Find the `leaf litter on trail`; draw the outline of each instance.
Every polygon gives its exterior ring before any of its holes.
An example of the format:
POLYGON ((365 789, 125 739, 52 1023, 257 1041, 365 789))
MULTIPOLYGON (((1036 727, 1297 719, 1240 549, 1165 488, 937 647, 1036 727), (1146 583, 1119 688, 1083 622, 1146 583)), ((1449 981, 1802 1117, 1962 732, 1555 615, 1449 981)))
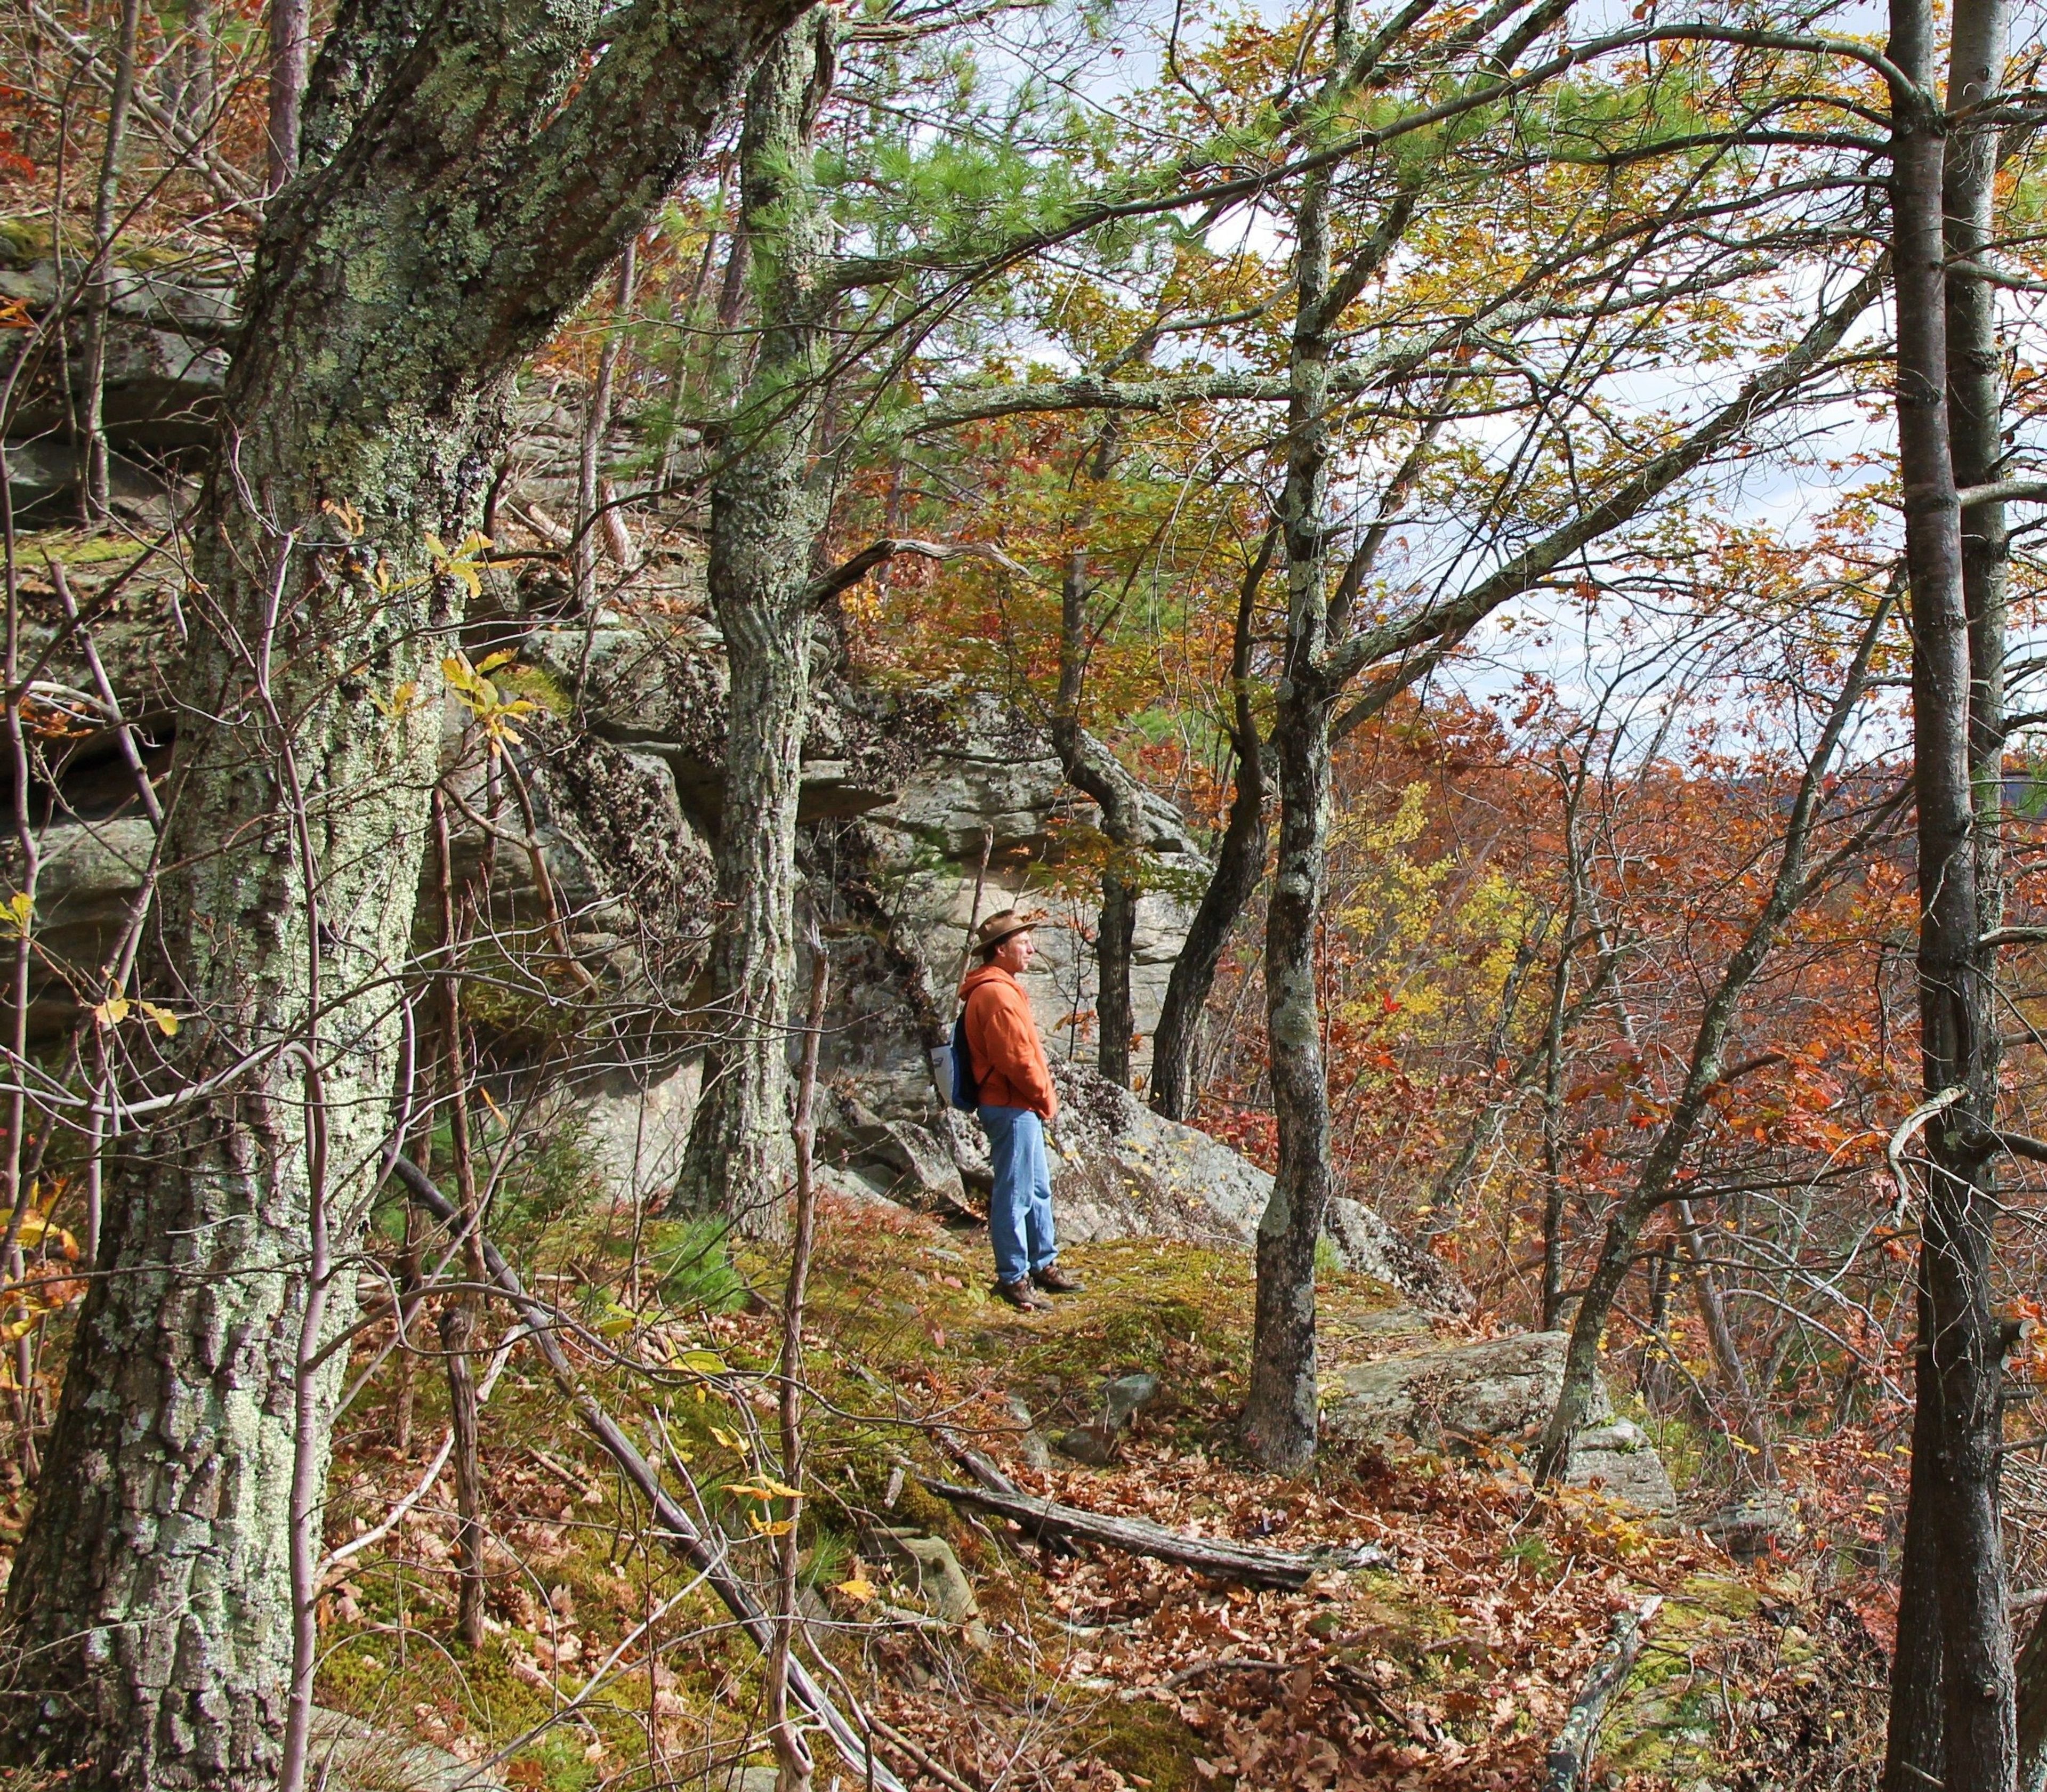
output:
MULTIPOLYGON (((1098 1292, 1050 1321, 1017 1321, 940 1267, 959 1261, 935 1228, 831 1212, 813 1302, 815 1375, 805 1538, 815 1575, 814 1634, 862 1701, 958 1783, 1106 1792, 1108 1788, 1324 1788, 1330 1792, 1504 1792, 1532 1782, 1614 1613, 1661 1591, 1670 1603, 1608 1728, 1601 1758, 1643 1792, 1696 1777, 1703 1763, 1741 1786, 1808 1783, 1786 1775, 1856 1745, 1827 1665, 1858 1636, 1855 1620, 1823 1647, 1759 1642, 1757 1611, 1798 1602, 1742 1576, 1708 1544, 1661 1534, 1596 1496, 1536 1496, 1507 1455, 1478 1463, 1331 1443, 1310 1477, 1267 1476, 1247 1464, 1232 1442, 1249 1268, 1213 1253, 1146 1242, 1071 1253, 1098 1292), (1073 1505, 1190 1532, 1299 1551, 1383 1550, 1387 1566, 1319 1570, 1296 1593, 1216 1585, 1192 1570, 1085 1544, 1062 1560, 1003 1521, 969 1517, 932 1496, 924 1480, 957 1479, 931 1423, 990 1456, 1020 1488, 1073 1505), (1109 1379, 1143 1370, 1165 1390, 1105 1469, 1035 1457, 1015 1415, 1016 1388, 1040 1426, 1089 1420, 1109 1379), (985 1647, 921 1611, 916 1571, 889 1534, 942 1538, 972 1585, 985 1647), (1793 1741, 1757 1712, 1801 1712, 1793 1741), (1769 1760, 1768 1776, 1743 1781, 1743 1762, 1769 1760)), ((513 1679, 535 1696, 566 1697, 642 1616, 653 1592, 594 1558, 621 1536, 602 1474, 571 1429, 492 1449, 493 1501, 505 1546, 530 1575, 575 1583, 586 1610, 575 1627, 520 1596, 515 1573, 495 1609, 513 1679)), ((790 1492, 760 1433, 776 1346, 772 1314, 664 1321, 606 1342, 666 1376, 677 1461, 739 1508, 749 1538, 790 1492)), ((741 1644, 692 1641, 648 1661, 629 1648, 623 1665, 644 1678, 645 1721, 683 1738, 706 1712, 742 1720, 759 1671, 741 1644)), ((417 1476, 421 1449, 343 1453, 336 1518, 374 1514, 417 1476)), ((443 1496, 373 1552, 438 1593, 453 1536, 443 1496)), ((477 1728, 479 1719, 441 1701, 421 1702, 420 1734, 477 1728)), ((648 1391, 592 1357, 621 1411, 648 1391)), ((346 1628, 365 1601, 329 1606, 330 1625, 346 1628)), ((903 1758, 907 1784, 944 1784, 903 1758)))

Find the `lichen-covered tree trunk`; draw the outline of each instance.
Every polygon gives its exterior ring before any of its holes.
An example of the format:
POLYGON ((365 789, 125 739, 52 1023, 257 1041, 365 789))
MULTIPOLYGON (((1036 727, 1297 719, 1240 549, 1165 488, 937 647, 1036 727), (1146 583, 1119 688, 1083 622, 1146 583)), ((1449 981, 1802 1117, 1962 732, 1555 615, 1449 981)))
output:
MULTIPOLYGON (((1319 1438, 1314 1256, 1332 1186, 1329 1115, 1314 974, 1314 953, 1326 880, 1333 689, 1324 668, 1329 636, 1327 583, 1329 342, 1324 312, 1330 267, 1328 180, 1319 173, 1309 176, 1297 215, 1297 319, 1290 350, 1287 479, 1279 511, 1288 580, 1288 623, 1271 743, 1279 800, 1277 865, 1267 909, 1265 970, 1269 1072, 1279 1143, 1275 1184, 1256 1237, 1257 1279, 1252 1367, 1242 1426, 1247 1446, 1266 1467, 1290 1473, 1311 1461, 1319 1438)), ((1349 13, 1339 14, 1337 60, 1342 61, 1349 13)))
POLYGON ((1273 735, 1281 808, 1276 873, 1268 906, 1265 970, 1270 1072, 1279 1145, 1274 1186, 1256 1236, 1257 1286, 1252 1363, 1244 1422, 1247 1444, 1265 1465, 1283 1471, 1298 1469, 1313 1457, 1318 1436, 1315 1252, 1331 1191, 1330 1124, 1314 977, 1314 946, 1325 887, 1329 795, 1329 695, 1311 675, 1280 703, 1273 735))
POLYGON ((577 301, 701 148, 722 103, 786 12, 755 2, 639 5, 604 19, 606 53, 591 66, 596 9, 475 2, 412 14, 400 5, 346 6, 313 83, 301 172, 270 209, 224 403, 225 441, 204 496, 189 652, 146 993, 183 1017, 157 1086, 194 1092, 129 1137, 109 1167, 103 1240, 6 1612, 10 1687, 0 1744, 14 1759, 56 1759, 118 1792, 268 1786, 276 1782, 293 1658, 291 1508, 294 1479, 319 1487, 340 1352, 310 1376, 300 1362, 353 1317, 350 1275, 334 1274, 317 1338, 303 1337, 316 1221, 337 1264, 348 1264, 390 1120, 400 1001, 440 726, 436 631, 452 621, 456 582, 435 574, 424 537, 456 538, 474 517, 509 373, 577 301))
POLYGON ((714 485, 708 579, 731 668, 724 793, 716 861, 720 907, 711 959, 716 1034, 706 1051, 702 1090, 683 1168, 679 1203, 687 1210, 726 1216, 743 1231, 775 1228, 790 1173, 787 1024, 795 965, 793 927, 796 819, 810 686, 813 559, 826 510, 828 481, 814 452, 825 392, 826 322, 817 294, 828 225, 815 184, 810 141, 832 75, 836 23, 829 7, 818 6, 791 26, 765 57, 748 91, 741 148, 742 230, 749 246, 759 326, 756 358, 714 485))

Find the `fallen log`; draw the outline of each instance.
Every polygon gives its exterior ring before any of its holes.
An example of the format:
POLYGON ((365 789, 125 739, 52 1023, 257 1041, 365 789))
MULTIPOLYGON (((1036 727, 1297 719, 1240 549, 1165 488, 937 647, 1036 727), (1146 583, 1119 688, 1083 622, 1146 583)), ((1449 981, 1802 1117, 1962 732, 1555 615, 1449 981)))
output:
MULTIPOLYGON (((942 1426, 934 1428, 940 1448, 959 1466, 965 1469, 984 1490, 999 1495, 1019 1498, 1029 1497, 984 1453, 968 1446, 942 1426)), ((1038 1538, 1044 1548, 1057 1557, 1070 1558, 1077 1553, 1069 1541, 1054 1528, 1039 1522, 1020 1520, 1028 1534, 1038 1538)))
MULTIPOLYGON (((609 1414, 582 1384, 556 1339, 557 1315, 530 1294, 494 1246, 485 1240, 482 1250, 490 1275, 517 1308, 554 1378, 583 1426, 649 1503, 665 1541, 698 1571, 764 1655, 774 1640, 774 1621, 733 1571, 722 1547, 704 1538, 662 1485, 660 1477, 609 1414)), ((858 1725, 847 1717, 802 1662, 792 1658, 788 1664, 790 1690, 833 1740, 850 1770, 877 1792, 907 1792, 900 1781, 879 1759, 867 1737, 864 1713, 858 1725)), ((459 1211, 417 1166, 400 1154, 393 1159, 392 1171, 412 1201, 445 1225, 459 1224, 459 1211)))
POLYGON ((1052 1532, 1188 1566, 1216 1577, 1251 1585, 1288 1590, 1298 1589, 1323 1562, 1311 1556, 1172 1531, 1146 1520, 1109 1516, 1020 1492, 1009 1494, 927 1480, 928 1491, 953 1502, 993 1511, 1040 1532, 1052 1532))
POLYGON ((1662 1596, 1652 1596, 1639 1607, 1616 1615, 1608 1638, 1546 1759, 1543 1792, 1577 1792, 1591 1764, 1600 1724, 1610 1705, 1625 1683, 1642 1647, 1644 1631, 1662 1604, 1662 1596))

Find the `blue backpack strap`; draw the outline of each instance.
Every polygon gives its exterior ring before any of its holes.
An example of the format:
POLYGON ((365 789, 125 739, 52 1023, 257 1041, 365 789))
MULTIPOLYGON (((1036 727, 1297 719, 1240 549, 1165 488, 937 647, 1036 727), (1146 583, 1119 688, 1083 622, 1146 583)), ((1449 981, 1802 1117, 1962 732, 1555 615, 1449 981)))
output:
POLYGON ((973 1070, 966 1029, 966 1010, 963 1005, 953 1030, 951 1054, 954 1084, 950 1093, 953 1107, 962 1111, 972 1112, 978 1109, 978 1078, 973 1070))

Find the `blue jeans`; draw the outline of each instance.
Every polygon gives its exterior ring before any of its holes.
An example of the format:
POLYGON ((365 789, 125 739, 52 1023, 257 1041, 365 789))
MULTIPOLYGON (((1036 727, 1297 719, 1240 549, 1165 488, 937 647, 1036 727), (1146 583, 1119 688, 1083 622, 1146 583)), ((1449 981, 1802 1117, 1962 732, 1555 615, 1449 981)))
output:
POLYGON ((1015 1284, 1051 1266, 1058 1256, 1043 1126, 1039 1114, 1026 1109, 984 1105, 977 1111, 989 1141, 995 1186, 989 1210, 989 1229, 998 1281, 1015 1284))

